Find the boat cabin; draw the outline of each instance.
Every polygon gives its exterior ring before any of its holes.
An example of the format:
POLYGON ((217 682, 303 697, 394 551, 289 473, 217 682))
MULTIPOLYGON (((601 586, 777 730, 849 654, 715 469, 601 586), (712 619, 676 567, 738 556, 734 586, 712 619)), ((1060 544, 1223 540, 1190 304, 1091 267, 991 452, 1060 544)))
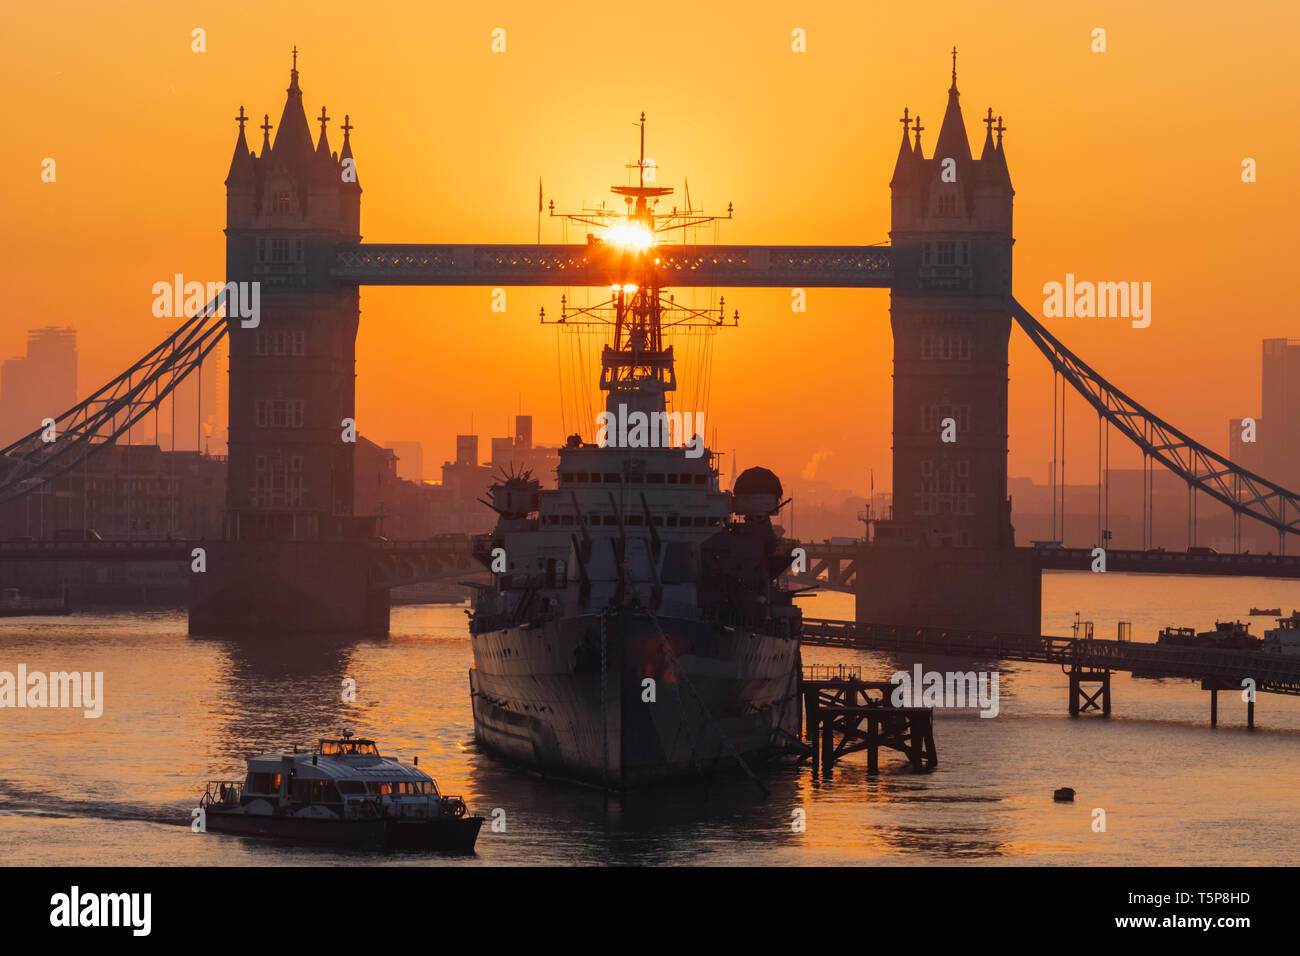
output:
POLYGON ((1300 655, 1300 612, 1293 611, 1292 616, 1277 619, 1277 627, 1266 631, 1263 647, 1264 652, 1292 656, 1300 655))
POLYGON ((414 764, 404 764, 394 758, 382 756, 374 740, 355 737, 346 730, 340 738, 320 738, 315 751, 286 754, 266 754, 248 758, 246 777, 242 783, 218 782, 218 787, 211 787, 214 803, 247 805, 259 799, 280 807, 304 807, 322 804, 326 809, 342 810, 359 801, 417 799, 438 801, 441 795, 434 780, 414 764))
POLYGON ((344 738, 334 739, 321 738, 318 742, 316 753, 323 756, 381 756, 374 741, 365 739, 352 739, 350 735, 345 734, 344 738))

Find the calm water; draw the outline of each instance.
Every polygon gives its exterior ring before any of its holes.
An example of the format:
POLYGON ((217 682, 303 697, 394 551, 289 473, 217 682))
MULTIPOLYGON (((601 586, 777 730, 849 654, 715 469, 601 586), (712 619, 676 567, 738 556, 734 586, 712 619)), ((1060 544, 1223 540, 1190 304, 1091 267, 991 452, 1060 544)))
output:
MULTIPOLYGON (((606 802, 597 792, 540 781, 502 767, 474 748, 466 672, 471 660, 463 608, 406 607, 393 609, 391 638, 359 641, 288 640, 239 642, 189 638, 180 612, 7 620, 0 624, 0 669, 104 671, 104 716, 86 720, 79 710, 0 710, 6 740, 0 751, 0 841, 4 864, 266 864, 323 862, 473 865, 568 863, 708 864, 981 863, 1294 864, 1300 856, 1294 809, 1300 796, 1300 700, 1261 694, 1255 732, 1245 731, 1245 706, 1235 694, 1220 694, 1220 729, 1208 729, 1208 696, 1193 682, 1113 679, 1114 717, 1068 719, 1065 676, 1051 666, 1008 663, 1000 667, 1001 713, 995 720, 950 710, 936 715, 937 771, 914 776, 897 754, 882 755, 882 773, 868 778, 864 753, 846 759, 826 781, 792 765, 771 773, 767 801, 743 776, 606 802), (316 849, 189 831, 189 814, 206 779, 242 777, 244 756, 313 741, 346 725, 378 739, 383 750, 408 760, 417 754, 445 792, 462 793, 476 813, 505 810, 506 831, 482 830, 475 858, 316 849), (1054 804, 1050 793, 1061 785, 1077 789, 1075 804, 1054 804), (342 679, 357 680, 358 703, 340 704, 342 679), (1091 831, 1091 811, 1099 806, 1108 814, 1105 834, 1091 831), (806 831, 792 832, 793 810, 804 810, 806 831)), ((1117 619, 1132 620, 1134 640, 1151 640, 1165 623, 1209 627, 1215 618, 1241 616, 1253 605, 1300 607, 1300 582, 1114 575, 1045 574, 1044 631, 1067 635, 1076 610, 1097 622, 1097 637, 1112 637, 1117 619)), ((881 678, 910 663, 885 655, 809 648, 805 663, 857 663, 881 678)), ((850 596, 826 594, 805 603, 809 616, 852 617, 850 596)), ((989 669, 988 663, 936 658, 923 663, 935 670, 989 669)))

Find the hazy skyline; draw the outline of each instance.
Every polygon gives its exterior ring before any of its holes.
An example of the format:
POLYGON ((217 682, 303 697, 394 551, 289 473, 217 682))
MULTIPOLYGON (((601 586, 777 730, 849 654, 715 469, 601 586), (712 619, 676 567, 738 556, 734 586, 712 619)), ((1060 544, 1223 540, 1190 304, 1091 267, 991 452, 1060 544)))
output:
MULTIPOLYGON (((967 137, 978 154, 987 106, 1003 117, 1015 202, 1015 295, 1041 316, 1044 283, 1072 274, 1087 280, 1152 282, 1153 323, 1141 330, 1120 319, 1047 319, 1048 326, 1112 382, 1201 441, 1224 451, 1224 422, 1259 406, 1258 340, 1291 332, 1297 312, 1250 278, 1288 275, 1288 226, 1300 210, 1289 188, 1300 154, 1289 122, 1298 101, 1287 47, 1300 13, 1280 3, 1185 14, 1186 6, 1098 4, 1083 12, 1016 3, 998 16, 960 6, 807 10, 771 3, 724 11, 660 4, 631 37, 625 14, 588 2, 563 19, 517 3, 486 12, 402 10, 402 29, 334 2, 313 6, 312 14, 233 3, 202 12, 65 4, 76 15, 52 20, 34 10, 16 10, 2 74, 12 95, 4 167, 17 228, 5 238, 7 314, 0 326, 0 355, 19 354, 28 327, 53 323, 79 327, 83 393, 129 365, 175 325, 150 315, 151 284, 175 275, 220 279, 224 270, 224 187, 239 109, 277 121, 295 43, 309 117, 328 107, 331 149, 348 114, 364 197, 361 230, 367 242, 534 242, 538 176, 559 212, 604 199, 636 151, 634 119, 644 109, 659 180, 713 213, 735 202, 736 218, 719 232, 721 243, 871 243, 888 241, 888 186, 905 106, 923 118, 926 155, 933 153, 955 43, 967 137), (1258 183, 1241 182, 1242 159, 1258 161, 1258 183), (1107 53, 1090 52, 1092 29, 1107 30, 1107 53), (207 53, 190 52, 193 28, 206 29, 207 53), (791 53, 792 29, 807 31, 807 53, 791 53), (57 160, 57 182, 41 182, 43 158, 57 160), (657 50, 642 67, 619 47, 657 50), (491 52, 492 29, 506 29, 506 53, 491 52)), ((730 290, 742 324, 716 337, 708 431, 720 451, 794 475, 821 453, 817 476, 860 491, 874 468, 878 490, 889 484, 891 351, 887 292, 809 290, 807 314, 791 313, 789 290, 730 290)), ((521 406, 535 416, 538 440, 552 442, 573 426, 561 421, 555 331, 537 325, 537 308, 558 311, 560 289, 509 289, 506 313, 492 313, 490 289, 363 289, 357 355, 359 429, 378 438, 421 440, 436 459, 455 432, 495 433, 521 406)), ((1009 473, 1045 480, 1050 446, 1050 368, 1019 332, 1012 332, 1009 473)), ((1096 422, 1079 401, 1072 404, 1068 481, 1095 480, 1096 422)), ((1112 468, 1135 466, 1138 457, 1112 442, 1112 468)), ((562 241, 559 224, 543 219, 542 241, 562 241)))

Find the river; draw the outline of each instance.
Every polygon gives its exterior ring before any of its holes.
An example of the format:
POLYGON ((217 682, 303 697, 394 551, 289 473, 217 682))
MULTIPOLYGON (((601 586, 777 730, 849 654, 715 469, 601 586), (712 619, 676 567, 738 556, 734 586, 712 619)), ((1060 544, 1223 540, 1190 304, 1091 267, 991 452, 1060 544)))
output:
MULTIPOLYGON (((1245 729, 1245 705, 1235 693, 1220 694, 1220 727, 1209 729, 1209 696, 1194 682, 1113 677, 1113 717, 1067 717, 1067 678, 1054 666, 1014 663, 999 665, 999 714, 990 720, 970 711, 938 711, 934 727, 940 766, 931 774, 915 775, 897 754, 883 754, 881 773, 869 777, 864 753, 848 757, 826 780, 790 763, 768 770, 769 798, 740 774, 607 801, 599 792, 533 778, 502 766, 474 748, 466 673, 471 660, 464 607, 395 607, 387 640, 264 639, 239 641, 189 638, 182 612, 114 613, 0 621, 0 670, 104 672, 103 716, 64 709, 0 709, 0 842, 6 865, 262 865, 351 862, 403 865, 674 864, 1294 864, 1300 853, 1293 813, 1299 791, 1300 699, 1261 694, 1255 731, 1245 729), (377 739, 383 751, 408 760, 415 755, 446 792, 461 793, 474 812, 499 819, 502 830, 484 826, 474 857, 450 858, 411 852, 342 851, 191 832, 189 818, 205 780, 242 777, 245 757, 337 734, 345 726, 377 739), (1075 803, 1055 803, 1051 791, 1065 785, 1078 791, 1075 803), (357 702, 342 703, 344 678, 356 680, 357 702)), ((1096 637, 1114 637, 1116 620, 1131 620, 1134 640, 1150 641, 1165 623, 1209 628, 1216 618, 1244 617, 1250 605, 1300 607, 1300 581, 1049 572, 1044 577, 1044 632, 1068 635, 1075 611, 1096 622, 1096 637)), ((882 679, 912 663, 883 654, 807 648, 804 663, 851 663, 882 679)), ((851 618, 851 596, 827 593, 804 602, 808 616, 851 618)), ((990 669, 990 663, 936 658, 923 663, 932 670, 990 669)), ((1257 635, 1272 620, 1254 618, 1257 635)))

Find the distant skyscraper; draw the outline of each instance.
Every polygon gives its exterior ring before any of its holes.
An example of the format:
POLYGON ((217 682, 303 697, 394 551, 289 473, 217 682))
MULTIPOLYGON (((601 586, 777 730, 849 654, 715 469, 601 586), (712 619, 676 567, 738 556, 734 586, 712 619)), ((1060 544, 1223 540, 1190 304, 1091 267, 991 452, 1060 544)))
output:
POLYGON ((198 449, 216 455, 224 455, 227 451, 228 398, 225 387, 228 365, 228 342, 223 339, 212 351, 203 364, 200 404, 202 448, 198 449))
POLYGON ((1254 421, 1254 443, 1244 440, 1248 430, 1241 419, 1230 419, 1229 436, 1230 458, 1235 462, 1290 490, 1300 489, 1300 340, 1279 338, 1262 340, 1261 413, 1254 421))
POLYGON ((514 465, 515 459, 515 444, 514 439, 507 437, 493 437, 491 441, 491 455, 490 462, 494 468, 508 468, 514 465))
POLYGON ((515 447, 524 450, 531 450, 533 443, 533 420, 531 415, 518 415, 515 419, 515 447))
POLYGON ((1246 418, 1234 418, 1229 420, 1229 457, 1231 461, 1251 471, 1267 476, 1268 468, 1262 457, 1262 446, 1259 439, 1263 421, 1262 416, 1254 419, 1253 432, 1246 418), (1246 439, 1253 435, 1252 441, 1246 439))
POLYGON ((7 444, 40 427, 43 419, 54 418, 77 402, 77 365, 76 332, 72 327, 49 327, 29 330, 26 356, 5 361, 0 369, 0 443, 7 444))
POLYGON ((456 435, 456 455, 455 464, 462 465, 478 465, 478 437, 474 435, 456 435))
POLYGON ((1292 490, 1300 483, 1300 341, 1284 339, 1265 339, 1263 343, 1262 374, 1262 418, 1266 423, 1263 450, 1268 469, 1275 472, 1276 476, 1264 475, 1292 490))
POLYGON ((491 466, 494 474, 507 474, 528 471, 546 487, 548 482, 553 482, 558 462, 558 451, 553 447, 535 445, 533 441, 533 417, 529 415, 519 415, 515 417, 514 437, 495 437, 491 439, 491 466))

